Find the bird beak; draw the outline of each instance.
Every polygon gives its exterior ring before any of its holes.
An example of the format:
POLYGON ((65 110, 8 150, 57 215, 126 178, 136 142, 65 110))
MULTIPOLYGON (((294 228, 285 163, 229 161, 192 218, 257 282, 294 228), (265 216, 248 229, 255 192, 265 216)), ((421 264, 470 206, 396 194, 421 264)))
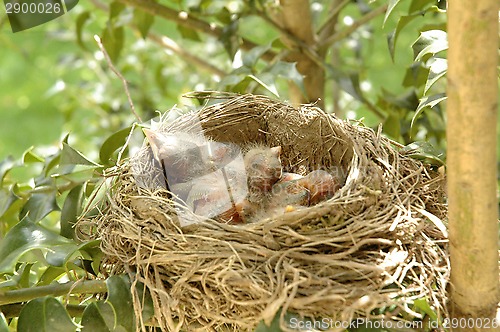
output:
POLYGON ((157 160, 161 162, 160 157, 159 149, 161 145, 161 139, 158 134, 151 130, 146 128, 142 129, 152 149, 154 155, 157 160))

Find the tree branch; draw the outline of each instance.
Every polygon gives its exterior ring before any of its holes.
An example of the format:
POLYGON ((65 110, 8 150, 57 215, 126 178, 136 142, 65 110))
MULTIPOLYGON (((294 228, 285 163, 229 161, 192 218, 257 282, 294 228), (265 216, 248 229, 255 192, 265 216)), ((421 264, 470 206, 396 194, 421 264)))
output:
POLYGON ((360 27, 376 17, 383 13, 387 10, 387 3, 369 12, 353 23, 353 24, 338 32, 321 42, 321 47, 329 46, 336 42, 341 40, 345 38, 351 34, 355 31, 360 27))
MULTIPOLYGON (((168 7, 155 2, 151 0, 117 0, 120 2, 144 11, 152 15, 164 18, 177 24, 215 37, 220 38, 223 34, 223 30, 214 24, 210 24, 195 17, 190 16, 182 12, 174 10, 168 7)), ((252 49, 258 45, 246 39, 242 38, 241 49, 248 50, 252 49)), ((276 55, 273 51, 268 51, 263 54, 262 58, 266 61, 272 61, 276 55)))
POLYGON ((87 280, 85 281, 69 282, 62 284, 50 284, 52 285, 34 287, 12 290, 0 293, 0 305, 10 304, 28 301, 32 299, 49 295, 54 296, 60 296, 70 294, 79 294, 83 293, 92 294, 107 292, 107 288, 105 280, 87 280))
POLYGON ((187 51, 182 48, 173 40, 165 36, 161 36, 150 32, 147 37, 156 43, 163 47, 172 51, 182 57, 186 61, 191 63, 209 72, 222 78, 228 74, 222 70, 211 64, 205 60, 187 51))
POLYGON ((320 41, 327 37, 330 33, 332 31, 334 31, 334 28, 337 23, 338 19, 338 15, 341 10, 348 4, 349 4, 351 0, 343 0, 342 2, 337 5, 333 8, 332 9, 329 14, 323 25, 319 28, 317 34, 320 41))

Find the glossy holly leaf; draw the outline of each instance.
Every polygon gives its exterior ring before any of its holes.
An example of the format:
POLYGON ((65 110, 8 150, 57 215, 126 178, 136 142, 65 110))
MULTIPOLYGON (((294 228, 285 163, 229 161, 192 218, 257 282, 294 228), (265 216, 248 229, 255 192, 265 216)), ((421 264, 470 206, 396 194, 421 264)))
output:
POLYGON ((124 28, 121 26, 117 27, 113 26, 109 21, 102 34, 101 40, 104 47, 110 58, 113 63, 116 63, 120 55, 123 48, 124 42, 124 28))
POLYGON ((135 7, 133 14, 133 22, 135 26, 136 26, 141 34, 141 35, 144 40, 147 36, 152 25, 153 25, 155 18, 155 16, 151 15, 150 14, 136 8, 135 7))
POLYGON ((120 130, 116 132, 107 138, 102 145, 99 152, 99 156, 100 160, 104 165, 111 166, 112 162, 111 160, 113 155, 115 151, 123 146, 126 142, 127 138, 131 133, 133 126, 131 126, 120 130))
POLYGON ((68 271, 64 268, 52 266, 49 266, 43 273, 40 277, 37 283, 37 286, 49 285, 50 283, 63 274, 64 274, 68 271))
POLYGON ((0 186, 1 184, 2 186, 5 175, 13 168, 17 166, 19 166, 19 162, 16 161, 12 156, 8 156, 8 157, 1 161, 0 164, 0 186))
POLYGON ((429 68, 423 66, 422 62, 415 62, 408 68, 405 74, 403 81, 403 87, 413 87, 418 88, 424 85, 427 81, 429 73, 429 68))
POLYGON ((90 13, 89 11, 85 11, 78 15, 78 16, 76 20, 76 35, 77 43, 82 49, 87 50, 89 50, 88 49, 84 42, 82 37, 83 35, 83 27, 85 24, 90 18, 90 13))
POLYGON ((433 85, 435 83, 442 77, 446 74, 447 70, 447 60, 442 58, 434 58, 429 68, 429 72, 427 80, 425 85, 424 92, 424 96, 433 85))
POLYGON ((384 17, 383 24, 384 26, 393 11, 397 5, 398 5, 401 0, 390 0, 384 17))
POLYGON ((78 246, 74 243, 65 244, 56 246, 48 250, 45 258, 47 262, 50 266, 63 267, 70 257, 78 250, 78 246))
POLYGON ((60 209, 58 205, 57 206, 55 191, 51 191, 32 194, 24 205, 20 212, 19 220, 25 219, 31 222, 37 222, 41 220, 46 216, 53 211, 59 211, 60 209))
POLYGON ((12 186, 8 189, 4 188, 0 188, 0 217, 2 217, 7 211, 19 198, 14 192, 13 190, 14 186, 12 186))
POLYGON ((106 302, 112 306, 117 318, 115 325, 125 328, 125 331, 133 331, 135 328, 135 317, 132 299, 130 281, 126 275, 117 275, 109 277, 106 282, 108 290, 108 296, 106 302))
POLYGON ((18 321, 18 331, 35 332, 65 332, 76 331, 77 327, 71 319, 65 308, 59 301, 52 297, 48 296, 47 297, 39 298, 30 301, 22 308, 18 321))
POLYGON ((445 31, 439 30, 431 30, 422 32, 417 40, 413 43, 412 48, 414 53, 414 57, 415 61, 419 61, 424 59, 428 55, 433 55, 445 50, 448 49, 447 34, 445 31))
POLYGON ((61 226, 60 235, 70 239, 74 239, 74 226, 81 212, 83 203, 85 197, 84 193, 85 189, 85 185, 79 185, 70 190, 64 202, 61 212, 60 224, 61 226))
POLYGON ((149 291, 144 285, 143 283, 138 282, 136 285, 135 289, 137 293, 138 298, 142 306, 142 310, 141 312, 143 320, 144 321, 146 322, 154 316, 154 304, 151 295, 149 291))
POLYGON ((23 153, 22 160, 24 164, 29 163, 43 163, 45 159, 38 155, 33 151, 34 147, 31 147, 23 153))
POLYGON ((81 323, 83 327, 82 332, 115 332, 115 314, 111 305, 103 301, 97 301, 89 304, 85 309, 83 313, 81 323))
POLYGON ((10 332, 7 321, 3 313, 1 311, 0 313, 0 332, 10 332))
POLYGON ((437 95, 428 96, 424 96, 424 97, 420 99, 420 102, 416 110, 410 125, 412 128, 416 120, 426 108, 432 108, 442 101, 447 99, 447 97, 445 93, 435 94, 437 95))
POLYGON ((34 264, 35 263, 23 263, 21 267, 17 272, 18 276, 19 274, 18 285, 22 288, 26 288, 30 287, 30 280, 31 269, 34 264))
POLYGON ((45 228, 27 220, 22 220, 11 229, 7 233, 0 243, 0 273, 12 272, 20 257, 24 254, 34 249, 55 250, 57 246, 71 244, 71 241, 45 228))
POLYGON ((395 47, 400 33, 406 25, 416 18, 417 17, 422 17, 419 15, 409 15, 407 16, 403 16, 399 17, 396 27, 392 32, 388 34, 387 38, 389 50, 393 62, 395 59, 395 47))
POLYGON ((61 154, 60 165, 76 165, 97 166, 101 166, 87 158, 80 152, 71 147, 69 144, 63 142, 63 148, 61 154))
POLYGON ((268 73, 264 73, 259 75, 259 77, 256 76, 252 74, 253 75, 248 75, 248 77, 256 82, 268 91, 272 93, 275 97, 279 98, 279 94, 276 87, 275 83, 275 79, 274 76, 268 73))

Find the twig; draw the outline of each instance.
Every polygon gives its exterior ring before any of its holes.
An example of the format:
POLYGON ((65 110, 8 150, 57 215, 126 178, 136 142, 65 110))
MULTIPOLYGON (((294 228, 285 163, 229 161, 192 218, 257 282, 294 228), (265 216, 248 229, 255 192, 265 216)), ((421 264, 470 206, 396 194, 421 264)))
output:
POLYGON ((361 26, 367 23, 371 20, 378 16, 386 11, 388 5, 385 4, 369 12, 356 21, 351 25, 344 29, 338 32, 321 42, 321 46, 328 46, 347 37, 355 31, 361 26))
POLYGON ((105 280, 86 280, 88 281, 74 282, 69 282, 62 284, 50 284, 52 285, 34 287, 12 290, 0 293, 0 305, 16 303, 28 301, 32 299, 49 295, 54 296, 60 296, 65 295, 71 292, 71 294, 79 294, 83 293, 92 294, 107 292, 107 288, 105 280))
POLYGON ((222 78, 222 77, 226 76, 226 72, 209 63, 209 62, 187 51, 182 48, 173 40, 165 36, 160 36, 156 34, 150 32, 147 37, 156 43, 163 47, 168 49, 181 56, 183 60, 192 63, 197 66, 205 70, 222 78))
POLYGON ((142 122, 142 120, 138 114, 136 112, 135 107, 132 101, 128 87, 128 84, 126 80, 123 76, 114 66, 108 54, 103 45, 101 39, 98 35, 94 35, 94 38, 104 55, 109 66, 114 73, 119 77, 123 84, 128 100, 129 104, 134 115, 139 122, 142 122))
POLYGON ((318 30, 317 35, 319 36, 319 40, 322 40, 324 36, 323 34, 331 30, 331 26, 336 24, 338 19, 337 17, 339 13, 345 6, 351 2, 351 0, 343 0, 342 2, 331 10, 327 18, 324 23, 318 30))
MULTIPOLYGON (((177 11, 153 1, 149 0, 117 0, 120 2, 142 10, 152 15, 164 18, 177 24, 218 38, 221 38, 223 34, 223 30, 214 24, 210 24, 195 17, 190 16, 183 12, 177 11)), ((242 37, 241 42, 241 48, 245 50, 249 50, 254 48, 258 45, 242 37)), ((276 56, 275 52, 268 50, 261 57, 266 61, 272 61, 276 56)))

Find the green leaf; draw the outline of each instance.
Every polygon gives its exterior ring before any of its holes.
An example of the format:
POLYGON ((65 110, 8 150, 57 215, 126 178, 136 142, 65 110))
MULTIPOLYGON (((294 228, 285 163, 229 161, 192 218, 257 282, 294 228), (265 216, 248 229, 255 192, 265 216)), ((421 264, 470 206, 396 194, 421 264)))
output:
POLYGON ((22 157, 23 163, 35 163, 39 162, 43 163, 44 161, 44 159, 33 152, 34 147, 30 147, 29 149, 24 152, 22 157))
POLYGON ((135 323, 134 318, 135 318, 132 300, 130 280, 124 275, 115 275, 107 279, 106 283, 108 290, 108 296, 106 302, 112 306, 118 320, 115 323, 116 326, 122 326, 127 331, 133 331, 135 328, 135 323))
POLYGON ((8 157, 1 161, 0 164, 0 186, 1 184, 2 186, 5 175, 13 168, 20 165, 19 164, 19 163, 15 161, 13 157, 12 156, 8 156, 8 157))
POLYGON ((395 29, 390 33, 389 33, 387 37, 389 50, 393 62, 395 59, 395 46, 400 33, 406 25, 416 18, 416 17, 420 17, 420 15, 409 15, 407 16, 401 16, 398 20, 398 22, 395 29))
POLYGON ((278 98, 279 98, 279 94, 275 85, 274 81, 274 77, 270 75, 265 75, 261 74, 260 77, 258 77, 254 75, 248 75, 248 77, 252 79, 271 93, 278 98))
POLYGON ((423 66, 422 62, 414 62, 407 70, 404 77, 403 82, 403 87, 413 87, 418 88, 425 84, 427 81, 429 73, 429 68, 423 66))
POLYGON ((271 44, 269 43, 265 45, 256 46, 249 51, 244 53, 242 59, 244 67, 245 66, 253 69, 258 61, 262 56, 264 54, 271 48, 271 44))
POLYGON ((432 320, 437 320, 438 318, 436 313, 431 307, 429 304, 427 299, 425 298, 420 298, 422 299, 418 299, 414 300, 413 305, 421 311, 428 315, 432 320))
POLYGON ((444 161, 440 157, 441 154, 428 142, 424 141, 417 141, 409 144, 404 147, 400 150, 401 153, 412 158, 426 162, 425 163, 439 166, 444 165, 444 161))
POLYGON ((400 117, 398 113, 394 111, 390 112, 388 112, 389 114, 387 118, 386 118, 383 126, 384 132, 385 133, 394 139, 399 139, 401 134, 401 126, 400 117))
POLYGON ((133 22, 135 26, 137 26, 138 29, 143 39, 146 39, 150 29, 154 22, 155 18, 155 16, 151 15, 150 14, 136 8, 135 7, 133 14, 133 22))
POLYGON ((292 81, 300 90, 304 95, 306 94, 302 74, 297 70, 296 63, 285 62, 283 61, 278 61, 271 67, 266 71, 268 72, 276 77, 281 77, 292 81))
POLYGON ((6 188, 0 188, 0 217, 2 217, 7 211, 19 198, 14 192, 13 190, 13 186, 12 185, 8 191, 6 188))
POLYGON ((138 297, 139 300, 142 306, 142 310, 141 314, 142 314, 143 321, 147 321, 154 316, 154 304, 150 293, 143 283, 138 282, 136 285, 135 289, 137 293, 138 297))
POLYGON ((64 306, 59 301, 52 297, 48 296, 47 297, 39 298, 29 301, 21 310, 18 322, 18 331, 29 332, 65 332, 76 331, 77 326, 74 324, 64 306))
POLYGON ((79 165, 96 166, 100 166, 100 165, 92 161, 87 158, 80 152, 76 150, 66 143, 63 143, 63 147, 61 155, 60 164, 61 165, 79 165))
POLYGON ((50 283, 63 274, 67 272, 65 268, 57 267, 53 266, 49 266, 43 273, 40 277, 39 282, 38 280, 37 286, 49 285, 50 283))
POLYGON ((234 20, 233 22, 224 26, 220 39, 223 45, 231 60, 233 60, 235 55, 239 48, 240 43, 240 39, 237 34, 238 26, 238 20, 234 20))
POLYGON ((10 332, 7 321, 3 313, 1 311, 0 313, 0 332, 10 332))
POLYGON ((124 10, 126 6, 122 3, 117 1, 113 1, 110 5, 109 18, 111 20, 119 16, 120 13, 124 10))
POLYGON ((115 314, 111 305, 103 301, 97 301, 89 304, 85 309, 83 313, 81 323, 83 327, 82 332, 111 332, 116 330, 114 328, 115 324, 115 314))
POLYGON ((388 7, 385 14, 383 22, 383 26, 384 26, 387 20, 390 16, 394 9, 399 3, 402 0, 390 0, 388 6, 388 7))
POLYGON ((418 14, 420 15, 427 8, 431 7, 431 6, 436 4, 436 0, 412 0, 411 5, 410 3, 409 13, 412 14, 418 14))
POLYGON ((114 152, 125 144, 127 138, 130 134, 133 128, 132 126, 119 130, 107 138, 102 145, 99 152, 99 156, 101 163, 107 166, 111 166, 112 164, 111 159, 114 152))
POLYGON ((414 57, 415 61, 419 61, 423 59, 429 54, 433 55, 445 50, 448 48, 447 35, 446 31, 438 30, 431 30, 422 32, 417 40, 413 43, 412 48, 414 53, 414 57))
POLYGON ((63 207, 61 211, 61 218, 60 222, 61 226, 60 235, 65 237, 69 239, 73 239, 75 234, 74 230, 74 226, 81 211, 84 198, 84 193, 85 185, 78 185, 72 189, 68 194, 64 202, 63 207))
POLYGON ((46 193, 36 193, 32 194, 21 210, 19 217, 19 221, 25 218, 31 222, 38 222, 46 216, 51 212, 60 210, 57 204, 54 190, 46 193))
POLYGON ((177 29, 180 33, 182 37, 182 38, 193 41, 197 42, 201 42, 201 39, 199 35, 195 30, 188 28, 184 26, 179 25, 178 24, 177 29))
POLYGON ((90 19, 90 15, 91 15, 89 11, 85 11, 78 15, 78 16, 76 20, 76 35, 77 43, 82 49, 87 51, 89 50, 85 44, 83 40, 83 27, 88 20, 90 19))
POLYGON ((411 126, 412 128, 416 120, 424 110, 424 109, 428 107, 431 108, 435 106, 442 101, 448 98, 447 97, 444 92, 443 93, 442 93, 430 96, 424 96, 424 97, 420 99, 420 102, 418 106, 412 119, 410 127, 411 126))
POLYGON ((43 227, 29 221, 23 220, 16 225, 11 229, 7 233, 0 243, 0 273, 12 272, 20 257, 29 251, 36 249, 54 250, 56 246, 65 245, 72 242, 69 240, 43 227))
POLYGON ((63 267, 69 258, 78 250, 78 246, 74 243, 65 244, 56 246, 52 248, 47 253, 45 258, 46 258, 47 263, 51 266, 59 267, 63 267))
POLYGON ((112 62, 116 63, 120 55, 123 48, 124 42, 124 28, 120 26, 121 27, 115 27, 108 21, 107 25, 102 34, 102 43, 112 62))
POLYGON ((26 288, 30 287, 30 281, 31 267, 35 264, 33 263, 24 263, 21 268, 17 271, 17 274, 20 275, 19 282, 18 280, 18 285, 22 288, 26 288))
POLYGON ((447 70, 447 60, 442 58, 434 58, 429 68, 429 73, 425 86, 424 90, 424 94, 426 94, 433 84, 446 74, 447 70))

